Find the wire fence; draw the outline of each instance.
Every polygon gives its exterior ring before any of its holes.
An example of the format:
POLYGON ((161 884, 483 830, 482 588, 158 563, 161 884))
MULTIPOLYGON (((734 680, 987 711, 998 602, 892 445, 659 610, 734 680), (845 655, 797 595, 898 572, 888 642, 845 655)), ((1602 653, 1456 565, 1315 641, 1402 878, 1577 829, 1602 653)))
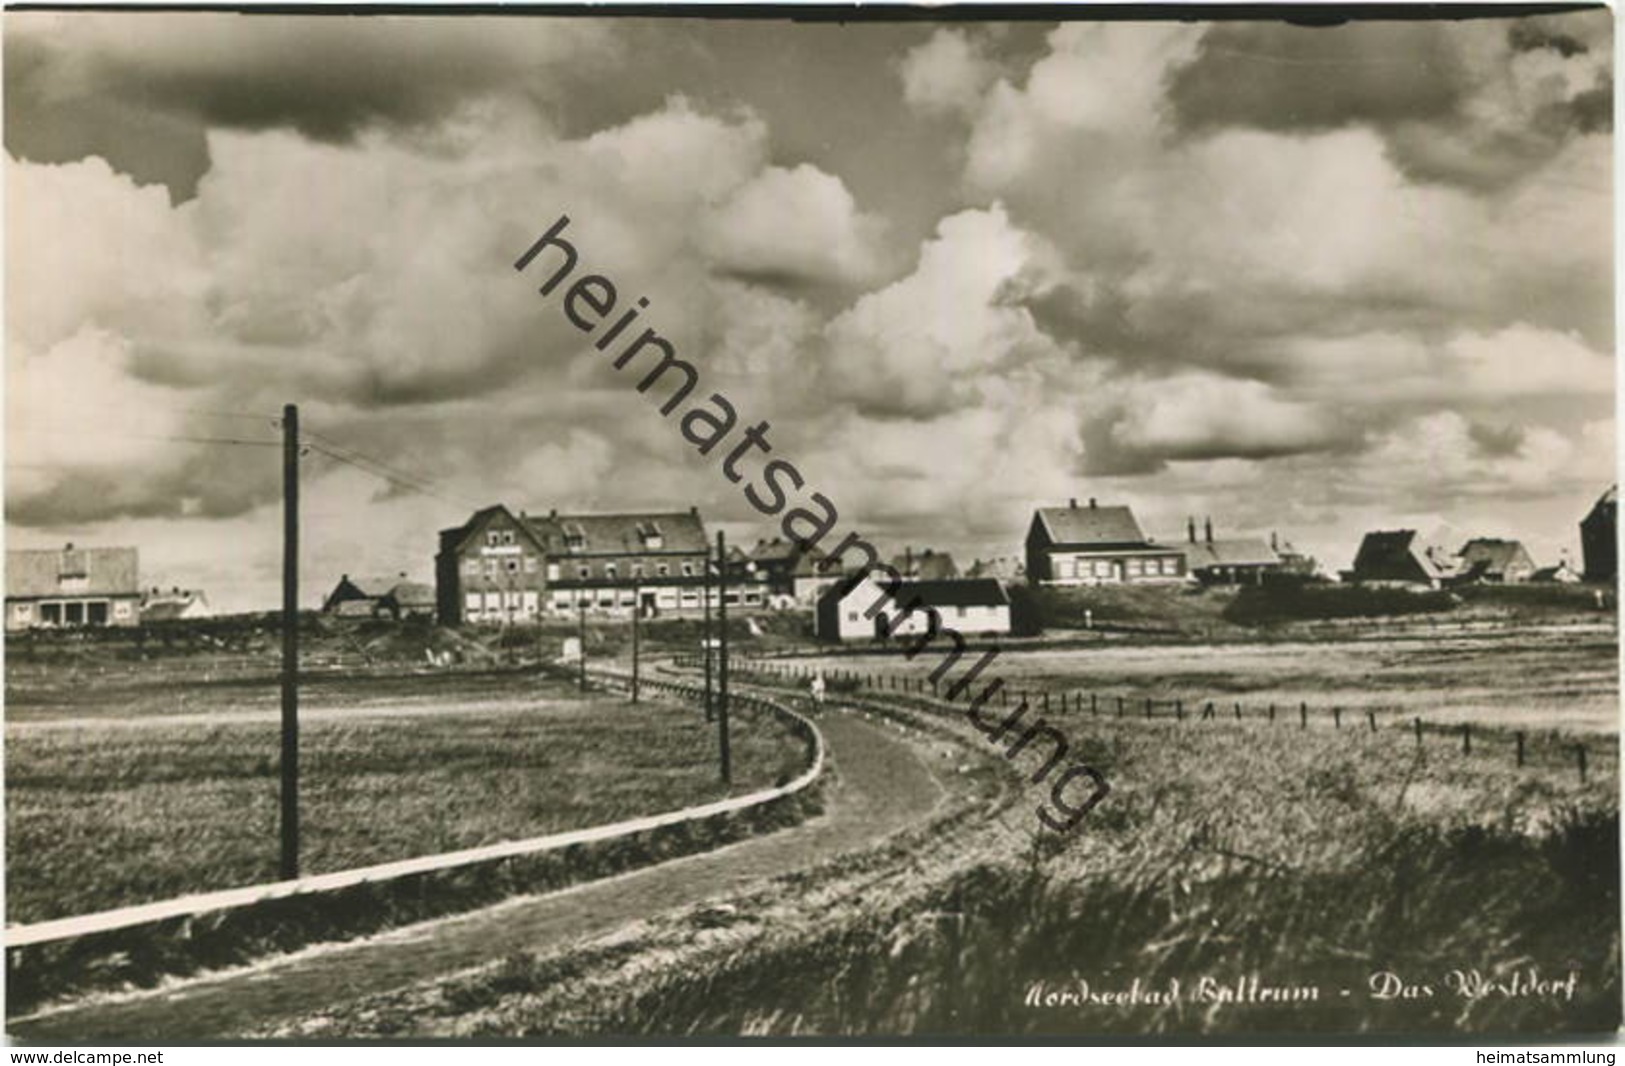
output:
MULTIPOLYGON (((1002 708, 1026 704, 1048 716, 1083 718, 1125 724, 1156 722, 1193 726, 1256 725, 1301 731, 1326 730, 1404 738, 1418 751, 1448 744, 1467 756, 1503 756, 1519 768, 1540 767, 1574 773, 1582 785, 1599 772, 1618 770, 1618 742, 1610 737, 1585 738, 1553 729, 1508 728, 1477 722, 1443 723, 1389 709, 1295 702, 1244 702, 1231 699, 1160 699, 1076 689, 1025 689, 1003 683, 986 700, 1002 708)), ((830 693, 879 692, 928 703, 938 710, 970 704, 977 696, 967 687, 958 692, 934 679, 893 673, 816 667, 793 662, 730 657, 731 673, 794 686, 809 685, 815 675, 821 675, 830 693)), ((695 655, 677 658, 675 666, 695 669, 704 661, 695 655)))

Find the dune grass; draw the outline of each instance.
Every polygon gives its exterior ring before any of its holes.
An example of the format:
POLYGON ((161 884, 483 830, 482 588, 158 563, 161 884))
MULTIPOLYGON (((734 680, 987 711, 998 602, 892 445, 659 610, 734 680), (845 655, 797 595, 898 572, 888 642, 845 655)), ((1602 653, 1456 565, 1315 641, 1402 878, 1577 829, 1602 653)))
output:
MULTIPOLYGON (((321 872, 606 823, 721 798, 714 729, 692 708, 651 701, 636 705, 600 694, 580 699, 568 686, 518 679, 508 701, 466 706, 455 713, 387 717, 377 708, 362 707, 306 722, 301 734, 303 869, 321 872)), ((28 922, 277 878, 278 726, 274 719, 173 724, 157 719, 123 725, 8 725, 6 744, 8 922, 28 922)), ((733 737, 736 792, 761 787, 799 769, 804 748, 775 719, 739 715, 733 737)), ((78 697, 88 711, 98 704, 94 691, 78 697)))

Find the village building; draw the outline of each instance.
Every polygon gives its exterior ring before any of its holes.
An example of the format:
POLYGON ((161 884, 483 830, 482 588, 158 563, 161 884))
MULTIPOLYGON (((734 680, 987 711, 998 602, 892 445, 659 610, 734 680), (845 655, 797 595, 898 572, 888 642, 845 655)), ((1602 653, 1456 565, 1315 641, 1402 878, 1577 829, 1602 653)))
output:
POLYGON ((991 578, 1009 584, 1024 580, 1026 576, 1026 567, 1021 559, 1011 556, 1002 556, 985 560, 975 559, 964 575, 969 578, 991 578))
POLYGON ((1424 543, 1414 530, 1372 531, 1364 536, 1351 570, 1344 572, 1344 581, 1381 587, 1397 587, 1418 586, 1437 589, 1458 573, 1460 560, 1424 543))
POLYGON ((1186 580, 1185 555, 1180 549, 1159 545, 1146 537, 1128 506, 1099 506, 1093 497, 1082 507, 1075 498, 1065 507, 1037 508, 1026 538, 1026 577, 1032 584, 1068 586, 1150 583, 1177 583, 1186 580))
POLYGON ((909 546, 902 554, 891 558, 889 565, 905 578, 924 581, 936 581, 953 580, 961 576, 958 566, 950 554, 927 548, 917 551, 909 546))
POLYGON ((342 618, 389 618, 397 621, 415 617, 434 617, 436 604, 435 590, 431 586, 408 580, 405 573, 392 577, 353 579, 346 573, 325 600, 322 609, 323 613, 342 618))
POLYGON ((815 635, 826 640, 885 640, 894 637, 925 636, 930 625, 926 607, 936 609, 942 629, 951 629, 963 635, 982 634, 1007 634, 1011 632, 1010 598, 1000 581, 985 578, 931 581, 905 581, 899 584, 896 592, 872 618, 867 614, 875 603, 886 599, 886 590, 871 576, 867 575, 849 589, 844 584, 830 588, 820 597, 815 615, 815 635), (903 611, 917 600, 920 606, 904 616, 903 611))
POLYGON ((1536 568, 1531 557, 1520 541, 1496 538, 1475 538, 1468 541, 1458 553, 1462 565, 1453 580, 1457 583, 1523 583, 1530 579, 1536 568))
POLYGON ((210 617, 212 613, 206 595, 200 590, 188 590, 173 586, 170 590, 154 587, 142 593, 140 605, 140 618, 142 623, 186 620, 210 617))
POLYGON ((779 608, 813 606, 823 590, 838 582, 843 574, 839 560, 831 561, 816 545, 804 550, 794 542, 780 537, 759 540, 747 554, 765 584, 765 599, 771 605, 779 608))
POLYGON ((1204 520, 1204 536, 1199 541, 1194 517, 1187 520, 1187 541, 1182 547, 1187 573, 1205 585, 1262 584, 1267 574, 1278 572, 1283 564, 1273 545, 1258 537, 1214 538, 1211 517, 1204 520))
POLYGON ((1584 579, 1589 582, 1613 583, 1617 576, 1617 485, 1609 488, 1598 500, 1580 524, 1584 572, 1584 579))
POLYGON ((5 626, 7 631, 46 628, 133 626, 139 624, 141 592, 137 548, 77 548, 71 543, 59 550, 11 550, 6 553, 6 587, 5 626))
MULTIPOLYGON (((441 624, 526 622, 551 614, 569 614, 581 609, 629 616, 635 607, 646 616, 670 612, 699 613, 709 553, 705 528, 697 511, 593 515, 549 513, 545 516, 516 515, 500 504, 477 511, 464 525, 441 531, 436 563, 436 595, 441 624)), ((734 592, 740 603, 748 597, 734 592)))

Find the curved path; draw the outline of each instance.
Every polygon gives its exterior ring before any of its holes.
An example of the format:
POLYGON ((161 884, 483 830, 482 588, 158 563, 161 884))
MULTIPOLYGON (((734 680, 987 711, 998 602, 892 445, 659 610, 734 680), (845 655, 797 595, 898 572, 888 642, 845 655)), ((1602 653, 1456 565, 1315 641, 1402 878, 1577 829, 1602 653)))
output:
POLYGON ((154 991, 69 1006, 7 1022, 8 1033, 24 1040, 57 1041, 182 1042, 226 1038, 357 997, 378 993, 487 962, 520 951, 548 949, 578 938, 602 934, 632 921, 713 898, 761 878, 790 872, 863 847, 929 816, 946 794, 919 751, 894 729, 836 712, 818 721, 839 777, 826 788, 826 813, 799 826, 542 896, 522 897, 463 915, 433 920, 365 939, 313 947, 248 967, 175 983, 154 991))

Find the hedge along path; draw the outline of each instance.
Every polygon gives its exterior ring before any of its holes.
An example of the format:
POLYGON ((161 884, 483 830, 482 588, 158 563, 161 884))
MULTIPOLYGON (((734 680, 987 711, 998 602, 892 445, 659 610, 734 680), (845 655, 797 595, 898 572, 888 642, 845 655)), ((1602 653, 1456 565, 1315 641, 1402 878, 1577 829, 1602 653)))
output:
MULTIPOLYGON (((809 746, 808 766, 796 777, 784 784, 705 804, 599 826, 287 880, 197 894, 89 914, 5 928, 4 939, 6 950, 64 941, 217 912, 250 908, 276 900, 319 895, 359 886, 554 852, 580 845, 601 844, 676 825, 697 822, 758 807, 801 793, 821 777, 827 760, 824 737, 811 720, 779 702, 740 693, 730 698, 732 704, 773 712, 787 719, 809 746)), ((639 686, 683 698, 693 698, 699 691, 692 686, 644 679, 639 686)), ((629 679, 606 671, 594 671, 600 681, 620 686, 629 684, 629 679)))

